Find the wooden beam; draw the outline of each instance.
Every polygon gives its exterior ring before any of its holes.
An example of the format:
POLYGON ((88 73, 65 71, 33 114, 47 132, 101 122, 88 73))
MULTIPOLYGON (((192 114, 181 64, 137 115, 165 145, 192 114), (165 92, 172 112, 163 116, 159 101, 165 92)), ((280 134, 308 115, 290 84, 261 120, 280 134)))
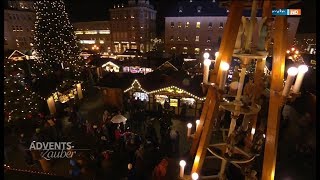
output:
POLYGON ((192 145, 189 153, 190 157, 193 157, 195 154, 197 150, 200 138, 204 124, 208 111, 213 111, 208 109, 211 107, 212 107, 213 100, 212 95, 213 97, 213 91, 210 91, 208 90, 207 96, 204 104, 200 118, 200 122, 194 136, 192 145))
MULTIPOLYGON (((287 16, 277 16, 275 19, 274 44, 274 49, 272 69, 272 75, 270 93, 269 110, 268 115, 267 130, 265 146, 263 166, 262 176, 262 180, 274 180, 277 154, 278 140, 279 129, 281 109, 282 105, 282 99, 281 92, 283 88, 283 83, 285 63, 285 56, 287 44, 287 16)), ((288 2, 285 0, 279 1, 275 1, 277 9, 286 8, 288 2)))
POLYGON ((203 131, 201 134, 201 138, 199 144, 194 161, 192 169, 191 174, 195 172, 199 174, 206 156, 207 148, 209 144, 211 137, 212 133, 213 125, 214 120, 218 113, 214 113, 217 112, 219 108, 220 98, 216 89, 213 88, 215 87, 209 87, 208 91, 211 93, 212 93, 212 98, 211 102, 210 111, 208 111, 207 118, 210 117, 212 118, 210 119, 206 119, 206 122, 204 128, 203 126, 203 131))
POLYGON ((226 24, 225 25, 225 30, 224 28, 222 39, 219 50, 219 55, 216 60, 215 64, 214 69, 211 73, 210 78, 210 82, 215 83, 219 82, 220 75, 220 71, 219 71, 221 60, 226 62, 229 64, 231 63, 233 52, 234 49, 237 36, 240 25, 244 7, 243 1, 232 1, 226 24))

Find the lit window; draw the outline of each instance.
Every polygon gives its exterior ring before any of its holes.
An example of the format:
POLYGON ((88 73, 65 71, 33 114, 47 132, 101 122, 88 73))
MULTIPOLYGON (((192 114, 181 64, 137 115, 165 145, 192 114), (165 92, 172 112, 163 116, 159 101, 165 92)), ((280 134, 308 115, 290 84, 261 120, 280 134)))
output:
POLYGON ((134 19, 134 16, 131 16, 131 19, 134 19))
POLYGON ((100 44, 104 44, 104 41, 102 40, 99 41, 100 44))
POLYGON ((185 28, 188 28, 190 24, 191 23, 187 22, 186 21, 185 28))
POLYGON ((171 36, 170 39, 172 41, 174 41, 174 36, 171 36))
POLYGON ((176 50, 176 47, 172 47, 171 50, 176 50))
POLYGON ((93 31, 85 31, 85 34, 97 34, 97 31, 95 30, 93 31))
POLYGON ((80 43, 83 44, 95 44, 95 40, 80 40, 80 43))
POLYGON ((196 24, 196 28, 200 28, 200 22, 197 22, 196 24))
POLYGON ((199 41, 199 36, 196 36, 195 41, 199 42, 197 41, 199 41))
POLYGON ((181 41, 180 37, 177 37, 177 41, 181 41))
POLYGON ((181 28, 181 22, 178 22, 178 28, 181 28))
POLYGON ((195 54, 199 54, 200 52, 200 48, 195 48, 195 54))
POLYGON ((220 22, 219 29, 222 29, 223 27, 223 22, 220 22))
POLYGON ((183 47, 183 53, 181 54, 187 54, 188 48, 187 47, 183 47))
POLYGON ((99 34, 110 34, 110 30, 99 30, 99 34))
POLYGON ((211 42, 211 37, 208 37, 207 41, 208 43, 211 42))
POLYGON ((83 31, 75 31, 76 36, 78 34, 83 34, 83 31))
POLYGON ((212 30, 212 22, 210 22, 208 26, 208 29, 211 30, 212 30))
POLYGON ((184 40, 184 41, 188 41, 188 37, 186 36, 184 40))
POLYGON ((171 28, 174 28, 174 22, 171 22, 171 28))

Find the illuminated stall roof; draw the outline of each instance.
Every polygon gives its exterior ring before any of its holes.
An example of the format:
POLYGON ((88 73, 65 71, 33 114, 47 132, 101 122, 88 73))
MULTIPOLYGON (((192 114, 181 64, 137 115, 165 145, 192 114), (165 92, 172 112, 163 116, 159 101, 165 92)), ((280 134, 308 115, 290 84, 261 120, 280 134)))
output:
POLYGON ((10 51, 6 52, 10 55, 6 56, 8 57, 7 59, 15 61, 22 61, 26 56, 25 54, 17 50, 12 50, 14 51, 10 51))

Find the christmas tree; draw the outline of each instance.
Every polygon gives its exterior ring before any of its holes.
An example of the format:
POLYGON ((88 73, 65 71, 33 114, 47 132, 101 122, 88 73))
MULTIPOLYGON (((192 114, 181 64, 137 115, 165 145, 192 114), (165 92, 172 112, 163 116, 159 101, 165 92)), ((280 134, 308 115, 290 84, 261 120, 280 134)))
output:
POLYGON ((83 62, 80 57, 80 49, 73 30, 73 27, 68 18, 68 15, 65 10, 65 6, 63 1, 61 0, 50 1, 50 0, 35 1, 34 7, 36 12, 36 18, 34 35, 35 41, 34 46, 42 66, 46 74, 53 73, 64 69, 73 72, 72 74, 79 78, 81 69, 83 62))
POLYGON ((33 113, 38 113, 40 97, 36 95, 24 81, 24 71, 20 68, 18 64, 16 64, 20 62, 13 61, 6 59, 4 62, 4 104, 5 118, 9 120, 24 119, 31 118, 33 113))

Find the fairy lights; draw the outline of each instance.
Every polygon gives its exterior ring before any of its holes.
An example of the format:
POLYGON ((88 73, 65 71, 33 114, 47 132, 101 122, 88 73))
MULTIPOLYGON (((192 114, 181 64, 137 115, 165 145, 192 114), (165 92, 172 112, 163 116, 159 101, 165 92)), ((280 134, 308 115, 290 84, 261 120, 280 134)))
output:
POLYGON ((203 101, 205 100, 205 97, 202 98, 192 94, 186 91, 175 86, 171 86, 167 87, 152 91, 149 92, 145 90, 142 87, 141 89, 141 85, 136 78, 135 80, 134 80, 134 81, 128 89, 124 90, 124 94, 125 93, 131 90, 132 89, 136 88, 144 92, 144 93, 151 94, 157 93, 163 91, 174 92, 171 90, 175 90, 175 92, 180 93, 178 94, 183 93, 184 93, 196 99, 203 101))
POLYGON ((61 70, 61 62, 67 70, 68 68, 75 73, 73 73, 76 78, 80 77, 80 69, 83 62, 80 56, 80 49, 77 43, 75 33, 74 35, 73 27, 69 20, 68 15, 65 10, 65 6, 63 0, 53 1, 45 0, 41 1, 35 1, 34 6, 36 13, 36 18, 34 34, 34 45, 37 55, 39 59, 33 69, 38 69, 43 74, 53 73, 58 70, 61 70))

